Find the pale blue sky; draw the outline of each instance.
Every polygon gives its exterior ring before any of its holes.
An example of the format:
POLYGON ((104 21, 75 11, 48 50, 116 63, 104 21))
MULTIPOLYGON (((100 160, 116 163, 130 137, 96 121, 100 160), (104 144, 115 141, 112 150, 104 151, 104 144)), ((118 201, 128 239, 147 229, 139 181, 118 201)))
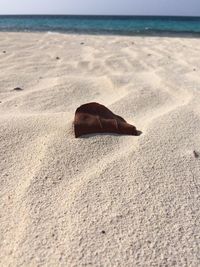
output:
POLYGON ((185 15, 200 16, 200 0, 0 0, 0 14, 103 14, 107 15, 110 14, 135 15, 185 15))

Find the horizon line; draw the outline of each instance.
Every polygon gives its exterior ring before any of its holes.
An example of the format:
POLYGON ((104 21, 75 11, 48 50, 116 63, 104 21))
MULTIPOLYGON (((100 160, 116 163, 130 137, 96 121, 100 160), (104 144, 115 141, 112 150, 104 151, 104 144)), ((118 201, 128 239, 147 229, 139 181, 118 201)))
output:
POLYGON ((191 17, 200 18, 200 14, 199 16, 195 15, 161 15, 156 15, 152 14, 144 15, 145 14, 140 15, 136 14, 138 15, 118 14, 52 14, 54 13, 46 14, 41 14, 43 13, 35 14, 37 13, 29 14, 16 14, 12 13, 14 14, 0 14, 0 16, 91 16, 95 17, 99 16, 104 17, 191 17))

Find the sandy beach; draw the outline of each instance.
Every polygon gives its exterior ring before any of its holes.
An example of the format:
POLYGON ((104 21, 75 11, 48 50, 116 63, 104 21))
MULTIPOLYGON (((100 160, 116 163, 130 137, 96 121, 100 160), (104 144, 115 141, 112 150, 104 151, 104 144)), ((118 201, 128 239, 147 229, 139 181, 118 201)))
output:
POLYGON ((0 32, 0 266, 64 266, 180 266, 200 267, 200 38, 98 36, 51 33, 12 33, 0 32), (94 101, 103 104, 135 126, 143 133, 139 136, 122 136, 111 134, 86 136, 78 139, 74 137, 73 121, 76 108, 85 103, 94 101), (12 90, 18 86, 23 90, 12 90))

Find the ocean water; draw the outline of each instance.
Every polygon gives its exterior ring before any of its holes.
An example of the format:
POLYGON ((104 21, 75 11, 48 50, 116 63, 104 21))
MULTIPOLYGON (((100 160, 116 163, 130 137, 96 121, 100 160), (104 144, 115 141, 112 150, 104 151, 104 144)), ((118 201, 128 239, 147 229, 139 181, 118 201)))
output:
POLYGON ((42 15, 37 16, 29 15, 26 16, 22 15, 18 15, 14 16, 0 16, 0 31, 44 31, 57 32, 76 33, 109 34, 134 35, 161 34, 191 34, 200 35, 200 17, 181 17, 139 16, 86 16, 42 15))

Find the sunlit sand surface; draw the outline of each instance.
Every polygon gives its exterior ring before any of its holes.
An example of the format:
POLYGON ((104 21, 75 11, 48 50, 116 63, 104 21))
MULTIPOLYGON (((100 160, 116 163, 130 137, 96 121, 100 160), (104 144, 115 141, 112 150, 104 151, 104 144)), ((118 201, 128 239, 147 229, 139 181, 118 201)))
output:
POLYGON ((200 265, 200 156, 200 87, 200 39, 190 38, 100 36, 35 33, 0 33, 0 266, 152 266, 191 266, 196 267, 200 265), (94 101, 105 105, 142 131, 141 136, 95 135, 74 139, 73 121, 76 108, 82 104, 94 101), (18 86, 23 90, 12 90, 18 86))

